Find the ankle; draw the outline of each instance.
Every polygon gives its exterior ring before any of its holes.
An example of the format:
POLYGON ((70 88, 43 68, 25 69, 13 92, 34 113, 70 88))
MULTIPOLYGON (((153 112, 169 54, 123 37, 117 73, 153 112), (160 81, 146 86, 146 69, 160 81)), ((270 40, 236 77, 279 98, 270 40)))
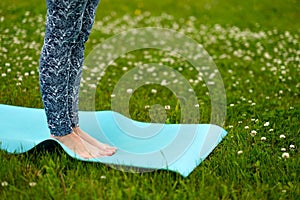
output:
POLYGON ((50 138, 59 139, 64 137, 68 135, 74 134, 74 131, 71 132, 64 135, 57 136, 53 134, 50 134, 50 138))

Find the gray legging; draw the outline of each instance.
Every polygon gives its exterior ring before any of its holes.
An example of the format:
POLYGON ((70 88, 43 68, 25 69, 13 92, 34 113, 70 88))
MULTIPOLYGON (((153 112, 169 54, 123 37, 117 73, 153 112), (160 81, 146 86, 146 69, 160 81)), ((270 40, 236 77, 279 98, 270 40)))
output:
POLYGON ((79 121, 78 116, 78 96, 82 71, 82 66, 84 58, 84 45, 87 40, 93 25, 96 9, 100 0, 47 0, 47 16, 45 37, 40 59, 40 84, 42 96, 48 124, 51 133, 55 136, 62 136, 72 132, 72 128, 78 126, 79 121))

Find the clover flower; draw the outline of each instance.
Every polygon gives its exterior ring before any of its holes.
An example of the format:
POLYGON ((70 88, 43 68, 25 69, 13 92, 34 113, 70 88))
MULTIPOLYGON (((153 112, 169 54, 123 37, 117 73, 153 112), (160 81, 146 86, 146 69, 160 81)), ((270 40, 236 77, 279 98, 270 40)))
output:
POLYGON ((282 133, 279 137, 281 138, 279 139, 285 139, 287 137, 283 134, 282 133))
POLYGON ((2 183, 1 181, 1 186, 4 187, 8 186, 8 182, 4 181, 2 183))
POLYGON ((295 149, 295 145, 292 144, 288 147, 291 149, 295 149))
POLYGON ((266 141, 266 137, 261 137, 261 141, 266 141))
POLYGON ((286 151, 286 148, 283 147, 282 149, 281 147, 281 151, 284 152, 286 151))
POLYGON ((37 183, 35 182, 29 182, 29 186, 32 187, 36 186, 37 183))
POLYGON ((165 110, 170 110, 171 106, 170 108, 170 105, 165 105, 165 110))
POLYGON ((286 159, 290 157, 289 153, 285 152, 281 155, 283 156, 281 157, 286 159))
POLYGON ((255 135, 256 137, 257 131, 256 130, 252 130, 250 133, 250 135, 254 137, 255 135))

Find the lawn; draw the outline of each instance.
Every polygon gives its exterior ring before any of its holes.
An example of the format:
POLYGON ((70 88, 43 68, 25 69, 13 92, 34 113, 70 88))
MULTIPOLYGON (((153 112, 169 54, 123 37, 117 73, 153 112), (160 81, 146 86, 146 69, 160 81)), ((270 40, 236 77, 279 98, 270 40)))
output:
MULTIPOLYGON (((149 1, 135 0, 102 0, 98 9, 94 28, 86 45, 85 55, 88 57, 98 45, 119 33, 133 28, 156 27, 170 29, 185 35, 203 46, 213 60, 222 77, 226 94, 226 118, 221 124, 229 133, 211 155, 185 179, 174 172, 158 171, 146 173, 133 173, 123 172, 103 164, 82 162, 71 158, 59 148, 53 148, 53 151, 34 151, 20 155, 10 154, 0 150, 0 199, 300 199, 300 156, 299 152, 300 140, 300 43, 300 2, 296 0, 253 0, 249 1, 225 0, 188 0, 184 1, 158 0, 149 1)), ((122 85, 122 89, 131 95, 128 111, 114 107, 113 100, 117 98, 119 103, 127 97, 115 95, 115 87, 124 75, 139 66, 148 63, 157 63, 170 67, 189 82, 198 101, 194 108, 199 110, 201 117, 197 123, 211 123, 211 95, 208 89, 209 84, 188 61, 186 57, 168 51, 146 48, 124 54, 109 64, 104 73, 98 76, 97 69, 87 68, 83 77, 81 93, 81 109, 87 107, 84 101, 90 91, 95 91, 94 103, 97 110, 107 110, 116 109, 121 113, 139 121, 152 121, 148 108, 154 105, 161 105, 165 118, 156 120, 168 123, 181 123, 181 100, 163 84, 146 84, 133 91, 130 85, 122 85), (96 76, 98 82, 92 82, 96 76)), ((19 106, 43 108, 39 89, 38 66, 44 31, 46 2, 36 0, 1 0, 0 5, 0 43, 0 103, 19 106)), ((157 75, 146 69, 143 78, 157 75)))

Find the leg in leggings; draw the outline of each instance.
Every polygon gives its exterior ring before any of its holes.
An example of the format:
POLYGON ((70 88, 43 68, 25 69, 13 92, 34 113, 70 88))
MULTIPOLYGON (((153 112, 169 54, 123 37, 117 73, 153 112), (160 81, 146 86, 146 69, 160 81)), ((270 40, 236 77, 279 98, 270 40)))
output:
POLYGON ((47 0, 47 9, 48 7, 45 38, 40 60, 40 83, 43 101, 47 118, 48 124, 51 134, 58 136, 62 136, 72 132, 71 120, 69 117, 69 112, 70 102, 68 101, 69 93, 69 88, 74 88, 74 82, 70 76, 71 75, 76 74, 81 70, 80 66, 71 66, 72 50, 77 44, 81 31, 83 19, 83 16, 87 2, 87 0, 47 0))
POLYGON ((94 20, 95 14, 99 0, 88 0, 83 16, 82 23, 81 31, 78 37, 78 41, 74 47, 73 46, 70 62, 70 66, 77 70, 70 70, 69 82, 72 87, 69 87, 68 105, 68 109, 69 115, 71 121, 71 125, 73 128, 79 126, 78 109, 78 102, 80 83, 81 76, 82 72, 82 68, 84 57, 84 45, 88 38, 90 34, 94 20))
POLYGON ((80 82, 82 66, 84 55, 84 44, 87 40, 92 27, 95 11, 98 4, 98 0, 47 0, 47 18, 45 38, 40 60, 40 81, 41 91, 49 128, 53 137, 57 139, 82 157, 88 158, 108 155, 112 155, 116 149, 104 144, 98 142, 81 131, 81 136, 75 133, 73 129, 78 126, 78 97, 80 82))
POLYGON ((82 26, 80 34, 78 38, 78 41, 74 47, 73 46, 70 62, 70 66, 77 69, 75 70, 71 70, 69 80, 71 86, 68 91, 69 94, 68 99, 68 106, 69 117, 71 121, 71 125, 75 133, 82 139, 92 145, 95 146, 103 152, 111 151, 115 151, 115 148, 112 148, 105 144, 101 143, 90 136, 79 128, 78 106, 78 102, 80 83, 81 76, 82 72, 82 68, 84 57, 84 45, 87 40, 89 36, 94 22, 94 18, 97 7, 99 0, 88 0, 84 13, 82 26))

